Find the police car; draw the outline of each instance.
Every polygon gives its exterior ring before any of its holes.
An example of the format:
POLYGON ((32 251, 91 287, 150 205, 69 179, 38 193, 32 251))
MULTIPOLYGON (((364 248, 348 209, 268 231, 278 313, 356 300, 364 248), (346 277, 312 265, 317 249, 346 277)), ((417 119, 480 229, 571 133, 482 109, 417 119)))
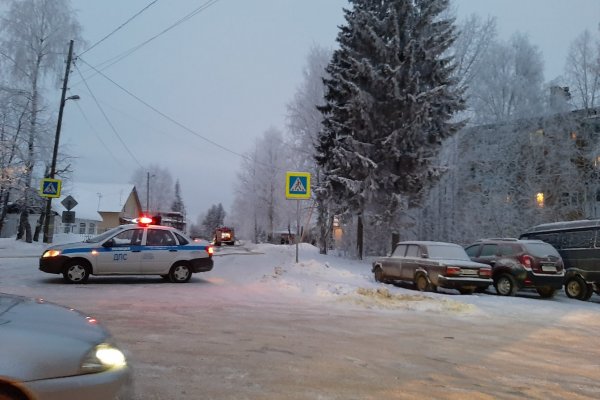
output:
POLYGON ((189 282, 192 273, 211 271, 213 267, 213 248, 207 241, 194 241, 175 228, 149 224, 152 220, 148 218, 140 218, 137 224, 122 225, 82 242, 52 246, 45 250, 40 259, 39 269, 45 273, 62 274, 67 283, 85 283, 91 275, 158 275, 175 283, 189 282))

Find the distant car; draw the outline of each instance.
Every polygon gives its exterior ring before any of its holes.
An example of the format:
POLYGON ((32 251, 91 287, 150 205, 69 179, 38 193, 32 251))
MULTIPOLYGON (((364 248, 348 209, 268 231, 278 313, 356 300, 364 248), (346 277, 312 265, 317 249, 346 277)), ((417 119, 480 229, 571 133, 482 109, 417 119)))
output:
POLYGON ((473 261, 484 263, 493 267, 492 276, 497 294, 505 296, 514 296, 520 288, 534 288, 542 298, 549 298, 554 296, 556 290, 562 288, 564 277, 564 270, 563 261, 557 250, 550 244, 537 240, 520 240, 508 238, 501 238, 497 239, 483 239, 467 247, 466 252, 473 261))
POLYGON ((194 241, 175 228, 164 226, 146 225, 142 219, 138 224, 122 225, 82 242, 48 247, 42 255, 39 262, 39 270, 49 273, 62 274, 67 283, 85 283, 91 275, 157 275, 176 283, 188 282, 193 273, 210 271, 213 267, 213 247, 207 242, 194 241))
POLYGON ((379 258, 372 263, 372 270, 376 281, 381 282, 406 281, 414 283, 416 288, 421 291, 434 290, 438 287, 456 289, 462 294, 472 294, 477 288, 485 288, 492 284, 491 275, 491 268, 487 265, 471 261, 463 248, 456 244, 441 242, 417 241, 399 242, 391 256, 379 258))
POLYGON ((73 400, 90 400, 127 399, 132 398, 131 372, 123 353, 114 343, 108 331, 99 324, 96 320, 77 311, 41 300, 0 293, 0 400, 39 400, 50 399, 73 400))

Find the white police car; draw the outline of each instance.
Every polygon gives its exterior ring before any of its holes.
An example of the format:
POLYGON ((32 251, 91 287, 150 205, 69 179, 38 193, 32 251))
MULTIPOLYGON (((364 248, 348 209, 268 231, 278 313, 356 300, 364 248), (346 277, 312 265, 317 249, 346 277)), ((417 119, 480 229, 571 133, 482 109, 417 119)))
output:
POLYGON ((194 241, 175 228, 155 225, 146 225, 151 219, 140 218, 140 223, 119 226, 83 242, 52 246, 45 250, 40 259, 39 268, 43 272, 61 274, 68 283, 85 283, 91 275, 159 275, 176 283, 189 282, 192 273, 210 271, 213 267, 213 248, 207 241, 194 241))

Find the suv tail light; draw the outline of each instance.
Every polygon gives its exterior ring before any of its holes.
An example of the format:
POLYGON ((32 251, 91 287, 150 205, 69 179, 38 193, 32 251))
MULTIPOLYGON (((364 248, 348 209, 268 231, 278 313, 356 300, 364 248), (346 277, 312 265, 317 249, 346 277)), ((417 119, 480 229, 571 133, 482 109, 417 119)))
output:
POLYGON ((522 264, 525 269, 531 270, 533 263, 531 256, 527 255, 519 255, 518 258, 519 262, 522 264))
POLYGON ((481 267, 479 271, 479 275, 482 277, 488 278, 491 277, 492 273, 492 269, 488 267, 486 268, 481 267))
POLYGON ((214 250, 213 246, 207 246, 205 249, 209 256, 209 257, 213 257, 212 256, 214 252, 214 250))
POLYGON ((447 266, 446 269, 446 275, 449 276, 457 276, 461 274, 461 269, 460 267, 452 266, 447 266))

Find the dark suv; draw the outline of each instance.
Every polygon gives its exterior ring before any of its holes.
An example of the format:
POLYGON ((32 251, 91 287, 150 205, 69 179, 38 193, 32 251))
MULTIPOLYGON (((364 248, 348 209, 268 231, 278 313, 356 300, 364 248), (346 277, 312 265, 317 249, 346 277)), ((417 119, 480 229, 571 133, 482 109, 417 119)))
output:
POLYGON ((562 288, 564 276, 564 267, 562 258, 553 246, 540 240, 521 240, 510 238, 502 238, 498 239, 483 239, 469 246, 465 249, 470 258, 474 261, 487 264, 493 267, 492 277, 496 291, 499 295, 508 296, 514 296, 520 288, 535 288, 541 297, 548 298, 554 296, 556 290, 562 288))

